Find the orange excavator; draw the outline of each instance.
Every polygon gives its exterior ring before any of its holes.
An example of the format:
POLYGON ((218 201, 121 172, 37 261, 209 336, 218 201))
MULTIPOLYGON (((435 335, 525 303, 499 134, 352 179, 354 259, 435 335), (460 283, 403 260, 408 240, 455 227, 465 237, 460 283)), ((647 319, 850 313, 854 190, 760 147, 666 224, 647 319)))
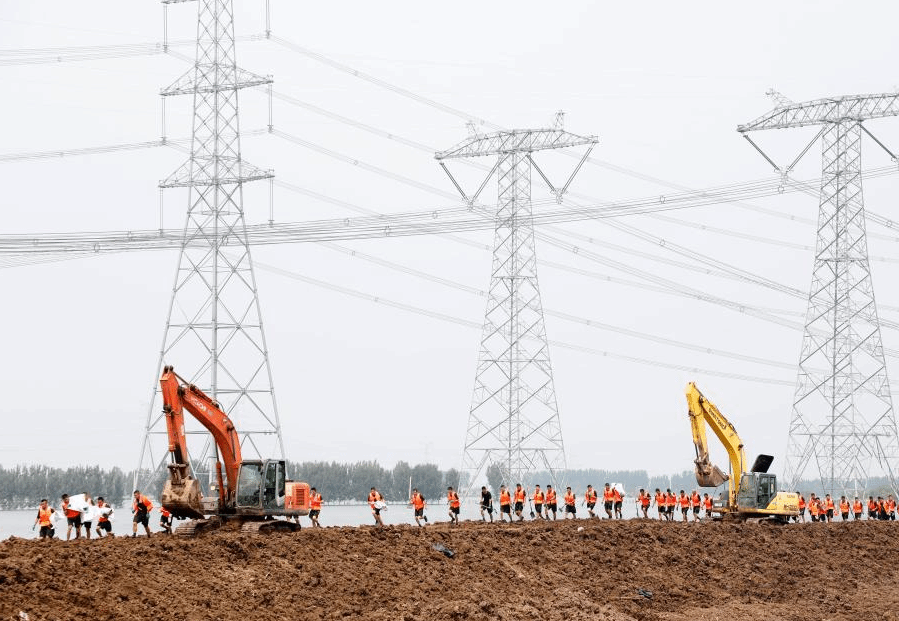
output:
POLYGON ((287 480, 284 459, 247 460, 242 462, 240 440, 233 423, 218 403, 194 385, 188 383, 175 373, 172 366, 166 366, 160 379, 171 460, 169 474, 161 496, 161 505, 175 517, 191 519, 174 530, 176 535, 189 536, 230 523, 238 525, 242 532, 294 531, 300 528, 298 518, 309 514, 309 485, 287 480), (218 458, 216 462, 217 496, 203 496, 198 479, 194 477, 189 461, 184 424, 185 409, 212 434, 218 450, 218 458))

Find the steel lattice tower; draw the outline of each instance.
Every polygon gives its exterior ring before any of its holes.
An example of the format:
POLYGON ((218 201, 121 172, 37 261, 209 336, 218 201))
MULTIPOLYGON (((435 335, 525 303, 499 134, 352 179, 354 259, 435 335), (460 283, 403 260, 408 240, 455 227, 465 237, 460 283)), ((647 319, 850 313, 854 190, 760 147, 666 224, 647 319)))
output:
POLYGON ((798 104, 782 98, 775 110, 737 129, 785 177, 819 137, 822 141, 822 174, 814 265, 792 414, 790 421, 785 480, 793 490, 813 463, 825 490, 833 494, 855 494, 867 490, 869 478, 877 467, 896 489, 895 472, 899 457, 899 435, 894 414, 868 257, 861 173, 861 140, 863 131, 884 147, 862 123, 868 119, 899 115, 899 93, 825 98, 798 104), (746 135, 749 131, 807 126, 822 126, 817 135, 787 169, 781 169, 746 135))
POLYGON ((559 128, 553 129, 504 131, 488 135, 475 135, 449 150, 436 154, 437 159, 463 197, 472 206, 495 172, 498 180, 498 202, 495 215, 494 246, 490 284, 462 462, 463 485, 466 495, 490 465, 498 466, 507 485, 529 482, 529 476, 540 470, 549 471, 554 485, 558 486, 566 463, 538 281, 531 201, 531 175, 534 168, 560 200, 597 138, 576 136, 559 128), (534 151, 571 147, 588 144, 588 150, 561 189, 554 188, 532 157, 534 151), (445 159, 496 156, 496 162, 473 196, 467 196, 445 164, 445 159))
MULTIPOLYGON (((137 481, 144 484, 154 483, 166 469, 167 437, 157 379, 163 364, 169 364, 218 401, 238 427, 245 456, 283 457, 283 445, 243 208, 244 183, 273 177, 271 171, 258 169, 241 158, 238 95, 240 89, 272 83, 271 79, 240 69, 236 64, 232 0, 199 0, 195 65, 160 94, 164 97, 189 94, 193 99, 193 128, 190 158, 161 183, 159 188, 186 188, 188 194, 187 217, 140 456, 137 481)), ((194 472, 209 472, 208 461, 216 459, 216 447, 199 425, 188 431, 194 472)))

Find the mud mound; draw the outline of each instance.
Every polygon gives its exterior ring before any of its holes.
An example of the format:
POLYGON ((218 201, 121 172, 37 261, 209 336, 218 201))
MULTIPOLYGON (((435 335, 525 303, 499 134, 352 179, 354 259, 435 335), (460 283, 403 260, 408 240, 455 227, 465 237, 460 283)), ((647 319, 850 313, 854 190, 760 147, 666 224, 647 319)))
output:
POLYGON ((895 567, 899 552, 899 525, 887 523, 771 526, 748 524, 667 524, 646 521, 604 522, 581 521, 506 525, 471 523, 460 526, 304 529, 300 533, 250 537, 236 532, 210 534, 191 541, 158 536, 148 539, 123 538, 72 542, 46 542, 13 539, 0 543, 0 619, 15 619, 22 610, 34 619, 139 619, 200 621, 350 619, 381 620, 539 619, 545 621, 581 619, 638 620, 789 619, 898 619, 899 592, 895 567), (452 559, 432 548, 438 542, 456 553, 452 559))

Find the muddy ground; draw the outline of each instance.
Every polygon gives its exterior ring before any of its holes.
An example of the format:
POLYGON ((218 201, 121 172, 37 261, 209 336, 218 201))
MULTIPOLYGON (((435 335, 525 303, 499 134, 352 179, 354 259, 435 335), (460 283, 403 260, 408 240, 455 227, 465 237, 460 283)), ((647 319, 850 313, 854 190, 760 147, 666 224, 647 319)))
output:
POLYGON ((216 532, 190 540, 162 536, 67 542, 12 539, 0 543, 0 619, 18 619, 21 610, 32 619, 82 619, 223 620, 303 620, 321 619, 410 620, 477 619, 520 620, 632 619, 710 621, 806 619, 899 620, 899 524, 866 522, 777 526, 720 523, 672 524, 638 520, 607 522, 578 520, 552 523, 439 525, 420 529, 410 526, 304 529, 300 533, 249 536, 234 532, 216 532), (431 547, 440 542, 456 554, 451 559, 431 547))

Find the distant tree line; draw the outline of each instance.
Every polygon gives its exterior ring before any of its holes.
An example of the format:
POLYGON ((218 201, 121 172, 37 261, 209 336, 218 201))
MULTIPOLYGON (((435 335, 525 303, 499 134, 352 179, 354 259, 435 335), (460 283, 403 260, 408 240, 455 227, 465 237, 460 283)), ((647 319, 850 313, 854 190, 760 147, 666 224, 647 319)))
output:
MULTIPOLYGON (((319 461, 311 462, 295 462, 287 461, 288 478, 306 482, 317 488, 327 502, 364 502, 373 485, 391 502, 405 502, 408 498, 410 483, 432 502, 443 500, 448 485, 463 490, 468 482, 457 469, 440 470, 436 464, 411 465, 401 460, 392 468, 387 468, 374 461, 348 463, 319 461)), ((85 492, 95 497, 102 496, 118 507, 129 504, 134 476, 132 471, 94 466, 76 466, 65 468, 54 468, 38 465, 20 465, 11 467, 0 466, 0 510, 35 507, 43 497, 56 507, 62 493, 75 494, 85 492)), ((686 471, 673 475, 650 475, 644 470, 572 469, 561 474, 559 485, 571 487, 581 496, 588 484, 601 488, 606 483, 621 483, 632 498, 641 487, 651 492, 656 489, 689 490, 697 488, 694 472, 686 471)), ((497 496, 500 485, 514 486, 519 482, 527 486, 552 484, 552 479, 547 472, 537 472, 524 481, 504 481, 498 467, 490 466, 486 473, 488 486, 497 496)), ((850 496, 886 495, 893 493, 888 478, 871 478, 866 489, 849 490, 850 496)), ((818 479, 801 482, 797 489, 805 494, 829 492, 818 479)), ((158 498, 166 475, 161 471, 158 479, 144 491, 154 498, 158 498)), ((842 490, 834 490, 838 497, 842 490)))
POLYGON ((131 494, 132 474, 117 468, 105 469, 98 466, 77 466, 65 468, 54 468, 38 465, 21 465, 7 468, 0 466, 0 509, 34 508, 44 498, 49 499, 51 506, 57 506, 62 493, 75 494, 84 492, 96 496, 102 496, 114 504, 119 505, 131 494))

